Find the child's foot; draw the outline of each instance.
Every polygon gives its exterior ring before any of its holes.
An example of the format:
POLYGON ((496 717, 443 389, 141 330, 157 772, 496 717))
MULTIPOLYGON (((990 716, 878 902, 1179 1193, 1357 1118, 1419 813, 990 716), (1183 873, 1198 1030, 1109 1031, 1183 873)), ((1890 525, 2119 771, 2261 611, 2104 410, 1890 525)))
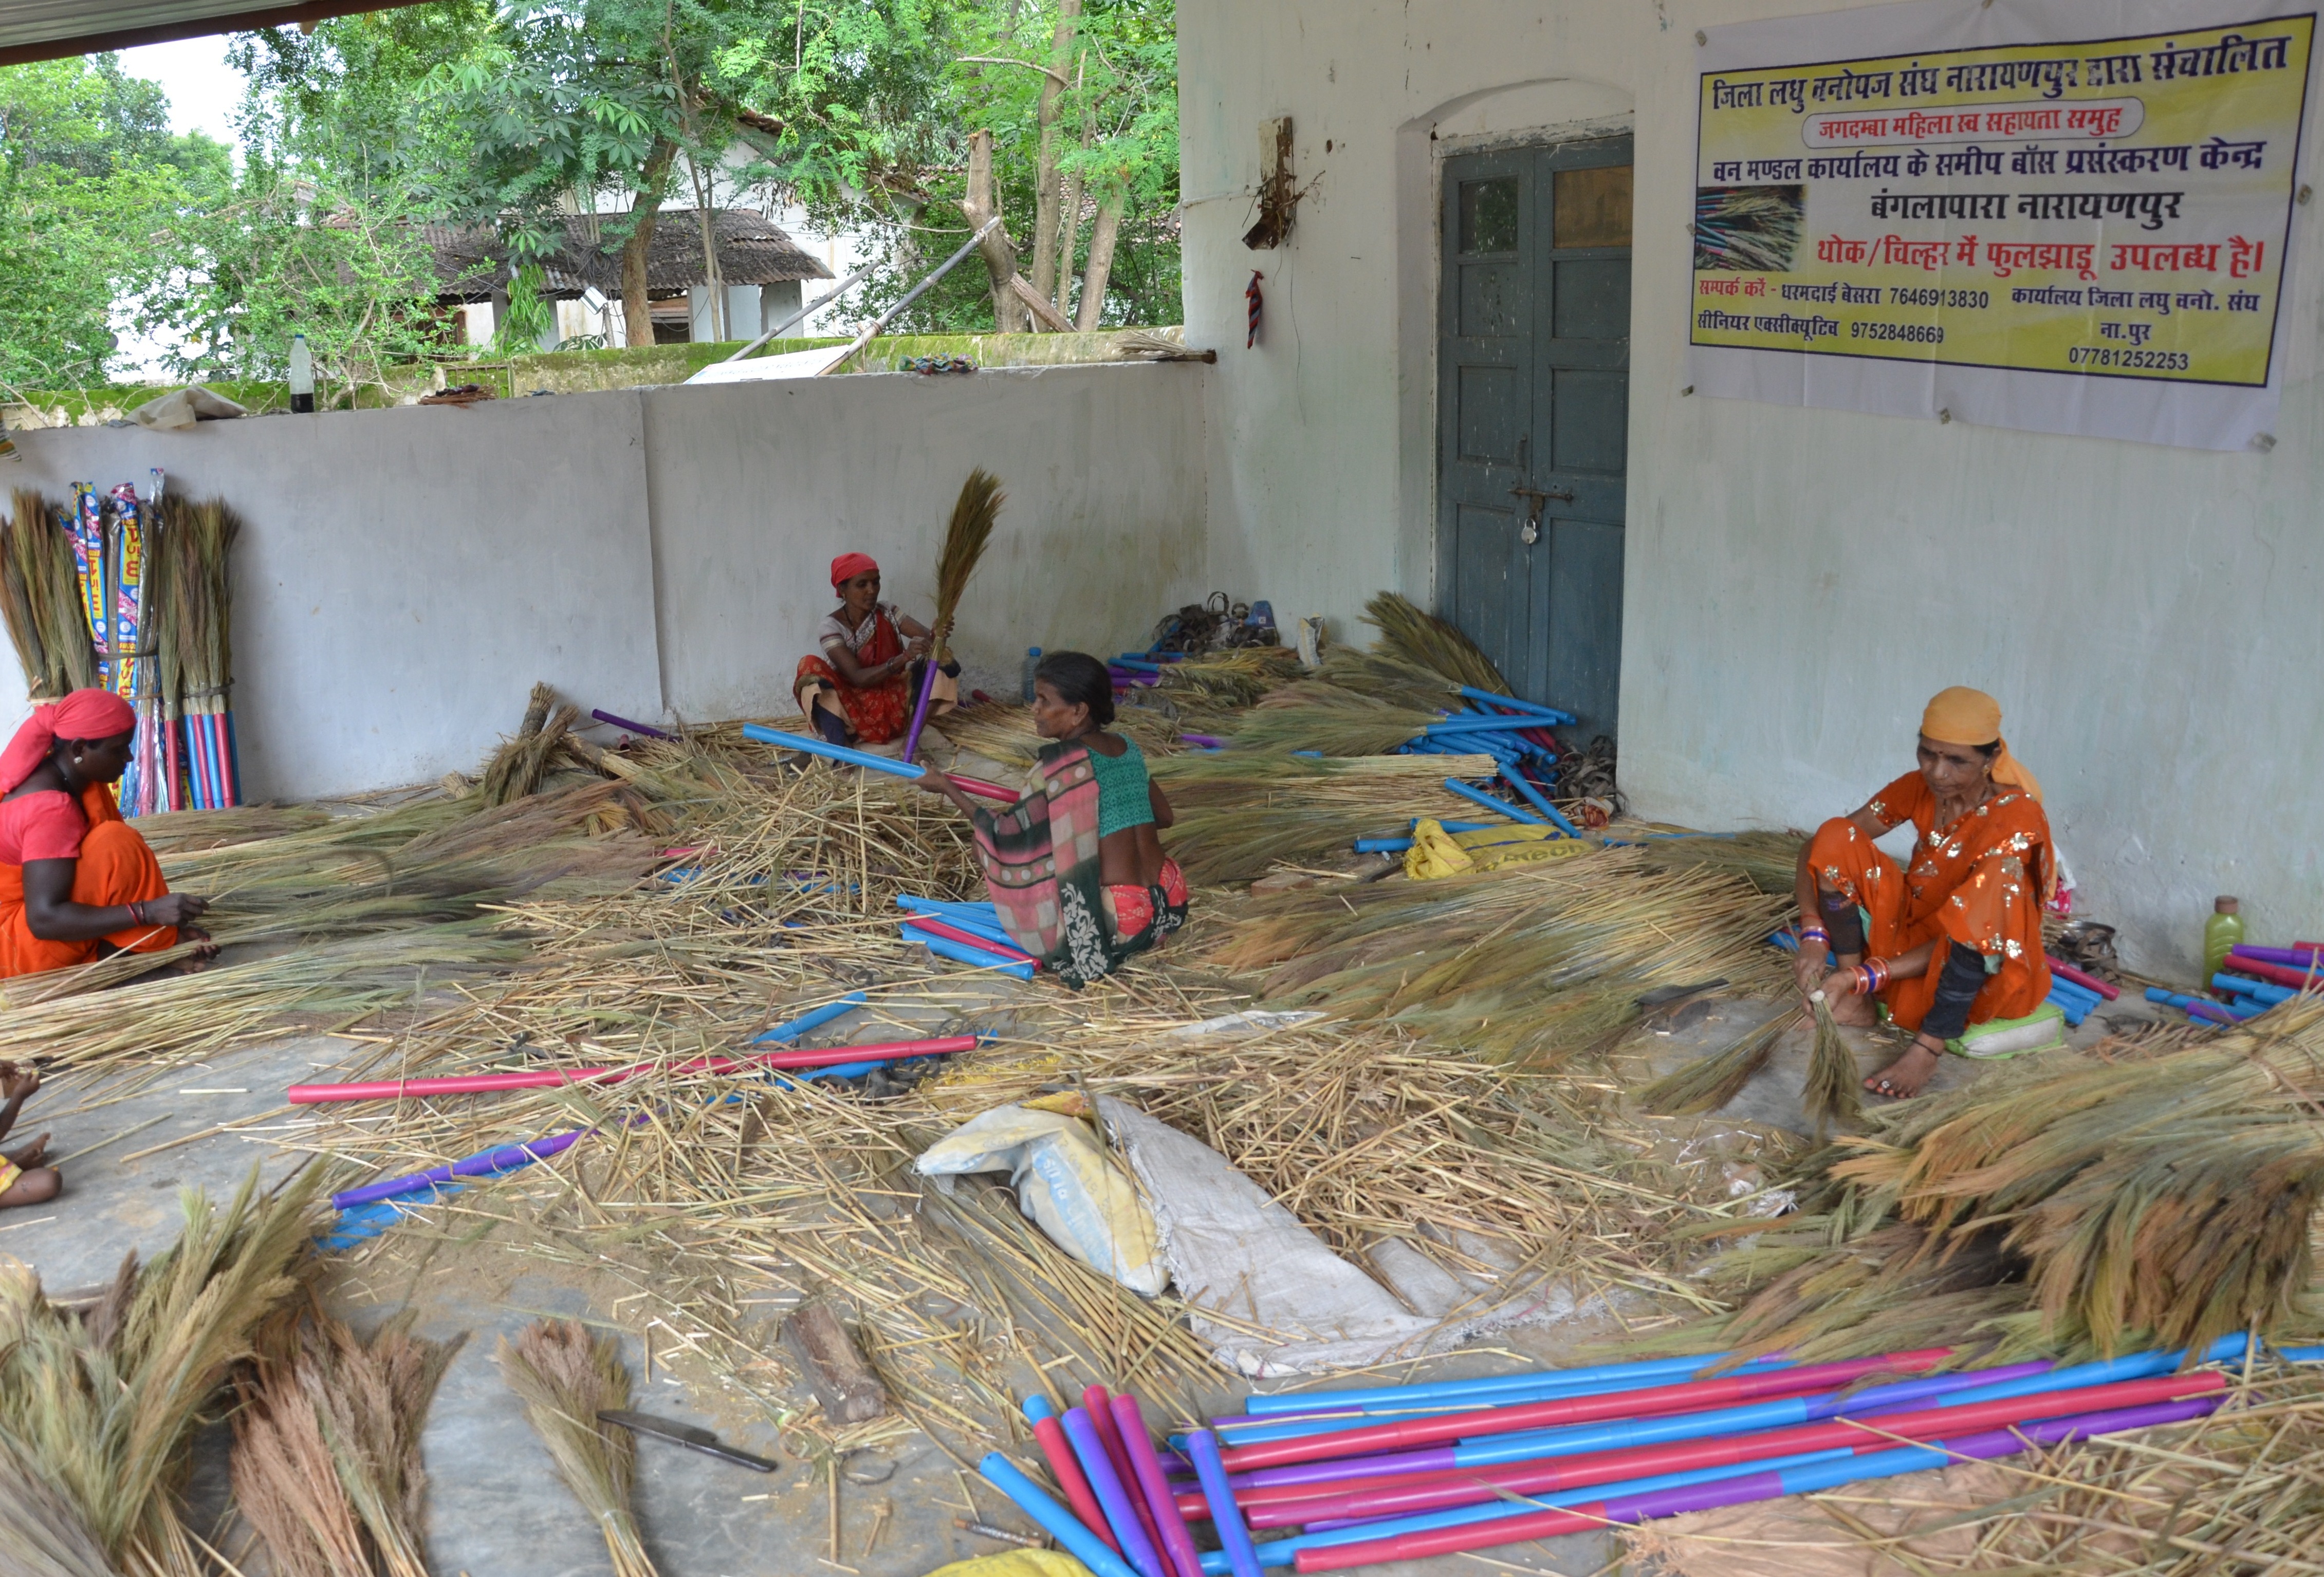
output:
POLYGON ((28 1171, 45 1165, 51 1135, 43 1132, 29 1144, 18 1150, 7 1155, 7 1159, 23 1170, 28 1171))
POLYGON ((1868 1093, 1895 1099, 1910 1098, 1922 1093, 1940 1065, 1938 1054, 1916 1041, 1888 1067, 1865 1080, 1864 1086, 1868 1093))

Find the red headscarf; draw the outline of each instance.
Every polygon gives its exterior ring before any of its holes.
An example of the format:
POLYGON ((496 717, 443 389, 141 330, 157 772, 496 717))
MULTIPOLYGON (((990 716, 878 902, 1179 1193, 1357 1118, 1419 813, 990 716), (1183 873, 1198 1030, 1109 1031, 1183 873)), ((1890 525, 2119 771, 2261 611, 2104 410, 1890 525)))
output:
POLYGON ((135 711, 127 701, 106 690, 85 688, 73 691, 60 701, 38 706, 0 753, 0 795, 22 785, 50 755, 55 740, 100 740, 134 731, 136 724, 135 711))
POLYGON ((831 583, 835 589, 861 574, 878 571, 878 565, 871 556, 861 552, 852 551, 840 555, 832 561, 830 568, 831 583))

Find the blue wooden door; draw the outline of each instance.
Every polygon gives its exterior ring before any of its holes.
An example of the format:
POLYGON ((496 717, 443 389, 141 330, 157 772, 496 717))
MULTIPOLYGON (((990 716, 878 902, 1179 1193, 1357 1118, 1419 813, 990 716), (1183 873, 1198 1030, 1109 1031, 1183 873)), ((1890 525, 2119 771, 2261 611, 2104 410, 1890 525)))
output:
POLYGON ((1446 161, 1443 185, 1439 394, 1438 609, 1477 641, 1521 695, 1577 713, 1580 739, 1617 733, 1626 485, 1630 258, 1631 143, 1628 137, 1453 157, 1446 161))

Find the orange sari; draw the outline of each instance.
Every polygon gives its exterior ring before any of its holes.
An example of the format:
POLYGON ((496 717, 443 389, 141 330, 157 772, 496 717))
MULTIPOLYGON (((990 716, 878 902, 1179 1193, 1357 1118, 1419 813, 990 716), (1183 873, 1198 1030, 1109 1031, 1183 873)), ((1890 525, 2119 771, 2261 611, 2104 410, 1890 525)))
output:
POLYGON ((1921 774, 1914 771, 1894 781, 1871 800, 1868 808, 1891 827, 1910 821, 1920 834, 1909 866, 1902 869, 1846 817, 1825 822, 1810 844, 1809 863, 1820 881, 1854 899, 1871 918, 1865 944, 1870 955, 1889 959, 1927 942, 1938 942, 1923 975, 1895 978, 1880 994, 1894 1022, 1916 1031, 1932 1003, 1951 941, 1974 948, 1988 959, 1988 979, 1970 1007, 1971 1024, 2022 1017, 2039 1009, 2052 983, 2042 943, 2042 908, 2052 862, 2050 828, 2039 800, 2021 789, 2006 790, 1940 831, 1934 825, 1936 802, 1921 774))
MULTIPOLYGON (((157 899, 168 893, 168 884, 148 844, 120 815, 108 785, 92 784, 82 794, 81 806, 89 824, 77 861, 71 901, 94 907, 115 907, 157 899)), ((0 979, 79 965, 97 957, 100 941, 51 941, 33 936, 25 918, 23 866, 0 864, 0 979)), ((133 927, 100 939, 123 951, 154 952, 175 945, 179 938, 174 926, 133 927)))

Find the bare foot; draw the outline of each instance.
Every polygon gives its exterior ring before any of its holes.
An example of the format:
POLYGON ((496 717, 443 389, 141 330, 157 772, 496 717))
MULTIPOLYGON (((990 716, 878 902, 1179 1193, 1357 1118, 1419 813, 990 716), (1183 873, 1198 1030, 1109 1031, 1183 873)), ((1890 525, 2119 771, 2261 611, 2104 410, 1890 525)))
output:
POLYGON ((7 1156, 7 1159, 23 1170, 29 1171, 45 1164, 51 1135, 44 1131, 29 1144, 7 1156))
POLYGON ((1864 1081, 1864 1087, 1871 1093, 1898 1099, 1909 1098, 1921 1093, 1939 1067, 1939 1055, 1916 1039, 1892 1065, 1864 1081))
POLYGON ((1844 1027, 1873 1028, 1878 1021, 1875 1000, 1857 994, 1836 996, 1827 992, 1827 1003, 1832 1013, 1835 1022, 1844 1027))

